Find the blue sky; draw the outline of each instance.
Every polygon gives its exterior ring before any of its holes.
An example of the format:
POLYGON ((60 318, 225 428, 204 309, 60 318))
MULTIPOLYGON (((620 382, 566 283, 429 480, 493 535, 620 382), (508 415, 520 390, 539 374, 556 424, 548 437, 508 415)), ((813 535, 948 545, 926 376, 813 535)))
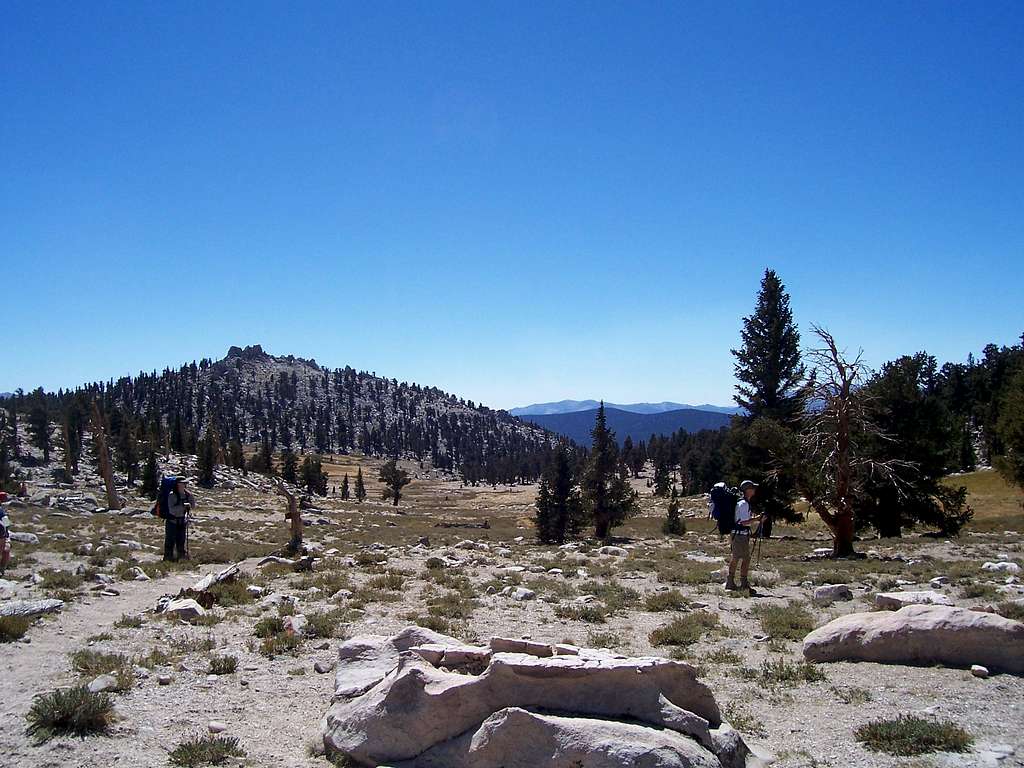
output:
POLYGON ((921 349, 958 361, 990 341, 1013 344, 1024 329, 1024 8, 1020 2, 756 3, 74 3, 6 2, 0 26, 0 247, 5 337, 0 389, 66 386, 223 354, 231 344, 261 343, 265 348, 429 384, 500 407, 571 397, 727 403, 732 395, 732 348, 766 265, 781 273, 802 328, 821 323, 874 364, 921 349))

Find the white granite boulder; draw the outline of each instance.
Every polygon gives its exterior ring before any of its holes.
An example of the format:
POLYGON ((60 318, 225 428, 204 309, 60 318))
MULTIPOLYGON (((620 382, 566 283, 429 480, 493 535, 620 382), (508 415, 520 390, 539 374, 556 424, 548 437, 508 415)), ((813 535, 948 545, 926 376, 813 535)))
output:
POLYGON ((927 605, 910 605, 899 610, 852 614, 835 619, 807 635, 803 642, 803 656, 811 662, 858 661, 912 665, 937 663, 957 667, 969 668, 976 663, 991 670, 1024 674, 1024 624, 994 614, 947 606, 927 605))
MULTIPOLYGON (((738 768, 748 764, 748 750, 739 735, 724 722, 712 693, 688 664, 656 657, 629 658, 592 654, 544 656, 496 651, 518 641, 500 640, 491 644, 493 652, 482 674, 464 674, 440 669, 430 661, 448 653, 427 642, 414 647, 408 641, 424 629, 410 628, 394 638, 361 637, 358 652, 340 654, 335 701, 322 722, 326 750, 342 754, 361 766, 392 765, 402 768, 515 768, 539 765, 567 768, 581 765, 593 768, 632 765, 654 768, 738 768)), ((450 641, 453 651, 466 648, 455 641, 450 641)), ((342 645, 356 650, 352 640, 342 645)))

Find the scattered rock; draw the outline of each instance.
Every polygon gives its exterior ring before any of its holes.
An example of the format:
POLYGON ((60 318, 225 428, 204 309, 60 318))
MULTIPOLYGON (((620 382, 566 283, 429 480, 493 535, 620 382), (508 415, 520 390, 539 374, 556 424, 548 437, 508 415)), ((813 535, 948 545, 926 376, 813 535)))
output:
POLYGON ((127 572, 127 576, 130 580, 139 581, 149 581, 150 577, 139 567, 132 567, 127 572))
POLYGON ((161 674, 157 676, 158 684, 161 686, 165 686, 171 684, 171 675, 167 674, 161 674))
POLYGON ((1002 561, 998 562, 985 562, 982 566, 982 570, 990 572, 1000 572, 1012 574, 1018 574, 1021 572, 1021 568, 1017 563, 1006 561, 1002 561))
POLYGON ((196 600, 189 598, 171 600, 167 603, 163 611, 165 613, 171 614, 182 620, 186 620, 205 615, 206 611, 196 600))
POLYGON ((813 596, 814 602, 822 606, 829 605, 838 601, 848 601, 853 599, 853 593, 847 585, 843 584, 828 584, 817 587, 814 591, 813 596))
POLYGON ((974 664, 982 664, 990 670, 1024 674, 1024 624, 992 614, 954 607, 934 605, 910 605, 894 612, 887 611, 852 614, 837 618, 807 635, 803 643, 803 655, 811 662, 841 661, 845 660, 900 664, 943 664, 956 667, 969 667, 974 664))
POLYGON ((331 672, 336 666, 334 662, 322 661, 316 661, 314 664, 314 672, 321 674, 325 674, 331 672))
POLYGON ((537 594, 534 591, 524 587, 511 585, 502 589, 498 594, 503 596, 507 596, 518 601, 525 601, 535 599, 537 594))
POLYGON ((208 724, 208 730, 210 734, 218 734, 223 732, 227 730, 227 726, 225 723, 218 721, 210 721, 208 724))
POLYGON ((87 684, 87 688, 90 692, 97 693, 114 690, 118 687, 118 682, 116 676, 109 674, 103 674, 93 679, 87 684))
POLYGON ((38 535, 28 532, 11 532, 9 535, 11 541, 25 544, 38 545, 40 542, 38 535))
POLYGON ((601 555, 605 555, 617 557, 624 557, 628 555, 628 549, 616 546, 606 545, 598 548, 597 553, 601 555))
POLYGON ((984 666, 976 664, 972 664, 970 668, 971 674, 976 677, 981 678, 987 678, 990 674, 988 669, 984 666))

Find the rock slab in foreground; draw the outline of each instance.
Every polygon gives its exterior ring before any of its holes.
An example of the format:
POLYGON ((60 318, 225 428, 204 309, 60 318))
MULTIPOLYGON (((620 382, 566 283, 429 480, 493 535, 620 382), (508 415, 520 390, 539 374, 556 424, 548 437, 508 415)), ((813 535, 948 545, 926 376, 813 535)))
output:
POLYGON ((542 657, 520 652, 493 652, 481 674, 459 674, 432 665, 439 646, 464 649, 459 641, 434 634, 429 654, 416 653, 426 630, 410 628, 391 638, 364 636, 340 646, 335 700, 322 722, 326 750, 344 754, 361 766, 392 765, 401 768, 526 768, 532 766, 601 768, 626 765, 654 768, 738 768, 757 764, 737 732, 723 722, 715 698, 688 664, 660 658, 623 658, 597 652, 542 657))
POLYGON ((932 605, 910 605, 899 610, 852 614, 838 618, 808 634, 803 641, 803 655, 811 662, 846 661, 863 661, 911 665, 936 663, 967 668, 977 664, 994 671, 1024 674, 1024 624, 997 615, 955 607, 932 605))

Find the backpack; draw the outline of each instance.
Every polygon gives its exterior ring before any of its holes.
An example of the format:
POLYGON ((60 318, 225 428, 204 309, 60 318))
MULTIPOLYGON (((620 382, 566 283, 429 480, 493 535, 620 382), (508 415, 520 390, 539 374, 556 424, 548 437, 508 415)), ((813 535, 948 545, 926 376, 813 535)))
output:
POLYGON ((157 502, 154 508, 154 513, 157 517, 165 519, 169 516, 169 495, 174 489, 178 480, 177 476, 164 476, 161 482, 157 502))
POLYGON ((726 487, 724 483, 717 483, 712 489, 710 494, 711 502, 711 517, 716 520, 720 536, 732 533, 735 523, 735 510, 739 499, 738 495, 726 487))

